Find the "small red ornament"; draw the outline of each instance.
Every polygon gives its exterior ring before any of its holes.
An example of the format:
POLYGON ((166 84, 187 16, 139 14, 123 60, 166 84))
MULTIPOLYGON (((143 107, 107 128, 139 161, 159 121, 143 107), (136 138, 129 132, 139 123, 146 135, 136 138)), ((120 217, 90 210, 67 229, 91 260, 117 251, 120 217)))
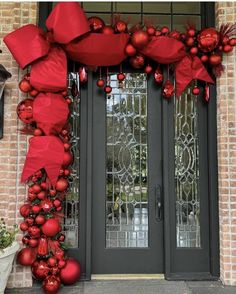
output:
POLYGON ((112 91, 112 87, 110 85, 106 85, 105 89, 104 87, 104 91, 106 94, 110 94, 112 91))
POLYGON ((71 144, 67 143, 65 143, 63 144, 64 148, 65 151, 69 151, 71 147, 71 144))
POLYGON ((91 30, 95 32, 98 32, 102 30, 102 29, 105 25, 104 21, 101 18, 97 17, 90 17, 89 19, 88 17, 88 22, 91 30))
POLYGON ((221 55, 217 54, 214 54, 214 53, 210 55, 209 59, 209 63, 214 66, 215 66, 221 63, 222 62, 222 58, 221 55))
POLYGON ((130 58, 130 63, 132 66, 133 67, 137 69, 139 69, 143 67, 145 62, 145 59, 143 55, 139 54, 138 54, 135 56, 130 58))
POLYGON ((191 55, 196 55, 198 52, 198 48, 196 47, 192 47, 190 50, 191 55))
POLYGON ((58 261, 58 268, 61 269, 65 267, 66 263, 66 261, 62 259, 58 261))
POLYGON ((146 30, 149 36, 151 36, 155 35, 156 30, 155 27, 151 26, 147 27, 147 30, 146 30))
POLYGON ((62 233, 58 239, 60 242, 64 242, 65 238, 65 235, 63 234, 62 233))
POLYGON ((198 47, 204 52, 210 52, 216 48, 219 42, 219 35, 217 31, 213 28, 205 28, 207 29, 203 29, 198 35, 198 47))
POLYGON ((87 82, 88 81, 88 77, 87 72, 84 66, 83 66, 79 68, 79 79, 81 84, 83 84, 87 82))
POLYGON ((18 253, 17 258, 17 262, 21 265, 26 266, 30 266, 34 262, 36 258, 36 254, 35 250, 29 247, 25 248, 24 248, 18 253))
POLYGON ((30 228, 29 226, 28 232, 30 236, 36 238, 40 237, 40 228, 36 226, 31 226, 30 228))
POLYGON ((121 82, 125 80, 125 74, 121 72, 122 73, 118 73, 117 76, 118 81, 121 82))
POLYGON ((69 169, 65 169, 64 171, 64 175, 67 176, 71 175, 70 174, 70 170, 69 169))
POLYGON ((40 187, 44 190, 48 189, 47 188, 47 183, 46 182, 42 182, 40 185, 40 187))
POLYGON ((233 49, 234 48, 230 45, 227 45, 223 46, 223 52, 228 53, 232 51, 233 49))
POLYGON ((68 188, 69 184, 67 180, 63 178, 62 178, 58 179, 58 180, 56 184, 55 189, 60 192, 63 192, 68 188))
POLYGON ((55 199, 53 202, 53 204, 56 208, 57 207, 61 206, 61 201, 59 199, 55 199))
POLYGON ((32 88, 29 81, 27 79, 23 78, 19 84, 19 87, 22 92, 27 93, 32 90, 32 88))
POLYGON ((36 224, 41 225, 45 223, 45 217, 42 215, 38 215, 35 219, 36 224))
POLYGON ((32 202, 33 201, 37 198, 37 195, 33 193, 29 193, 28 196, 28 201, 32 202))
POLYGON ((50 212, 53 207, 53 204, 51 200, 50 199, 46 199, 42 201, 40 205, 42 210, 45 212, 50 212))
POLYGON ((60 271, 61 270, 57 267, 59 266, 55 266, 51 268, 51 274, 57 276, 60 271))
POLYGON ((30 217, 27 217, 25 220, 28 225, 31 226, 32 226, 34 222, 34 218, 30 217))
POLYGON ((231 40, 230 38, 229 45, 234 46, 236 46, 236 38, 232 38, 231 40))
POLYGON ((105 81, 104 80, 100 78, 100 79, 97 80, 97 86, 101 88, 103 88, 105 84, 105 81))
POLYGON ((151 73, 153 69, 152 66, 148 65, 144 68, 144 72, 148 74, 150 74, 151 73))
POLYGON ((125 49, 125 53, 129 56, 133 56, 136 55, 137 51, 135 47, 131 44, 128 44, 125 49))
POLYGON ((57 276, 53 275, 49 275, 51 276, 48 276, 44 279, 43 284, 43 288, 46 294, 56 294, 59 290, 61 285, 61 281, 60 280, 57 276))
POLYGON ((26 245, 28 244, 29 240, 29 236, 23 236, 22 239, 22 243, 26 245))
POLYGON ((33 122, 33 100, 31 99, 25 99, 18 104, 17 109, 17 114, 20 120, 22 120, 24 123, 29 124, 33 122))
POLYGON ((47 194, 45 191, 42 191, 38 193, 37 196, 38 199, 43 200, 46 198, 47 194))
POLYGON ((28 245, 33 248, 37 247, 39 243, 38 239, 34 239, 33 238, 29 239, 28 245))
POLYGON ((72 100, 70 98, 66 98, 66 102, 69 106, 72 102, 72 100))
POLYGON ((43 134, 42 130, 38 128, 35 129, 33 134, 35 135, 33 136, 42 136, 43 134))
POLYGON ((170 32, 169 37, 175 38, 176 39, 180 39, 181 34, 180 33, 180 32, 176 30, 172 30, 174 31, 170 32))
POLYGON ((110 26, 104 26, 102 30, 103 35, 104 34, 109 34, 107 35, 111 34, 114 34, 114 29, 110 26))
POLYGON ((76 260, 72 258, 68 258, 66 261, 66 265, 65 266, 60 272, 60 276, 61 282, 65 285, 69 285, 73 284, 79 280, 81 273, 80 263, 76 260))
POLYGON ((162 35, 162 32, 160 30, 156 30, 155 35, 156 36, 158 37, 162 35))
POLYGON ((227 35, 223 37, 222 43, 223 45, 227 45, 229 42, 229 37, 227 35))
POLYGON ((41 257, 44 256, 48 255, 49 251, 48 250, 48 241, 46 237, 42 236, 39 240, 39 244, 37 250, 37 254, 41 256, 41 257))
POLYGON ((43 280, 48 276, 50 269, 46 261, 40 260, 41 261, 36 261, 32 264, 31 269, 33 276, 38 280, 43 280))
POLYGON ((63 97, 67 97, 68 95, 67 90, 65 90, 61 92, 61 94, 63 97))
POLYGON ((66 168, 70 165, 72 164, 73 160, 73 156, 71 152, 67 151, 68 152, 64 152, 63 159, 62 167, 66 168))
POLYGON ((39 90, 38 92, 37 90, 33 88, 29 93, 30 96, 35 97, 39 94, 39 90))
POLYGON ((171 98, 174 94, 174 87, 173 83, 169 80, 167 80, 164 84, 162 93, 165 98, 171 98))
POLYGON ((147 45, 149 41, 149 37, 148 33, 142 30, 138 30, 134 32, 131 38, 131 41, 134 46, 135 47, 139 49, 140 49, 147 45))
POLYGON ((50 267, 54 267, 57 263, 57 259, 56 258, 52 256, 52 257, 49 258, 47 262, 50 267))
POLYGON ((161 69, 159 68, 161 67, 158 67, 155 72, 154 74, 154 78, 156 83, 161 84, 163 81, 163 73, 161 69))
POLYGON ((37 193, 41 192, 41 186, 39 184, 35 184, 32 186, 33 192, 37 194, 37 193))
POLYGON ((58 192, 54 189, 50 189, 49 193, 51 197, 55 197, 57 193, 58 192))
POLYGON ((196 33, 196 30, 192 28, 191 28, 187 30, 187 35, 191 37, 194 37, 196 33))
POLYGON ((49 237, 53 237, 58 233, 59 233, 61 229, 58 219, 52 218, 50 219, 48 219, 42 226, 42 231, 45 235, 49 237))
POLYGON ((207 62, 209 58, 208 57, 207 55, 203 55, 202 57, 201 55, 201 60, 203 63, 207 62))
POLYGON ((126 32, 127 28, 127 24, 123 21, 118 21, 115 25, 115 31, 119 33, 123 33, 126 32))
POLYGON ((192 46, 194 45, 194 39, 192 37, 188 37, 190 38, 187 38, 185 42, 187 46, 191 47, 192 46))
POLYGON ((27 231, 29 227, 27 223, 26 222, 22 222, 20 225, 21 232, 22 231, 24 232, 27 231))
POLYGON ((164 34, 168 34, 169 32, 169 28, 165 26, 161 28, 161 33, 164 34))
POLYGON ((23 204, 20 208, 20 212, 21 216, 25 218, 29 215, 31 210, 31 206, 28 204, 23 204))
POLYGON ((200 91, 200 90, 197 86, 194 86, 193 90, 192 88, 192 94, 195 95, 199 95, 200 91))
POLYGON ((37 214, 41 211, 41 207, 38 205, 33 205, 32 208, 32 212, 35 214, 37 214))

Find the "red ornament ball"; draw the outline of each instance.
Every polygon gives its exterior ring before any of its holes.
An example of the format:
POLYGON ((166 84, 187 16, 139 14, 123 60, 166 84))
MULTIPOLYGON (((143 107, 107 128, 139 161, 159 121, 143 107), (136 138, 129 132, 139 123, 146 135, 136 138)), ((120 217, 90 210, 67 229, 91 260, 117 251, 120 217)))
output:
POLYGON ((41 186, 37 184, 35 184, 32 186, 33 192, 37 194, 37 193, 41 192, 41 186))
POLYGON ((41 225, 45 223, 45 217, 42 215, 38 215, 35 219, 36 224, 41 225))
POLYGON ((181 35, 179 31, 176 30, 172 30, 174 31, 170 32, 169 37, 177 39, 180 39, 181 35))
POLYGON ((194 37, 196 33, 196 30, 192 28, 191 28, 187 30, 187 35, 191 37, 194 37))
POLYGON ((21 216, 25 218, 29 215, 31 210, 31 206, 28 204, 23 204, 20 208, 20 212, 21 216))
POLYGON ((214 54, 214 53, 210 55, 209 59, 209 63, 214 66, 218 65, 222 62, 222 58, 221 55, 217 54, 214 54))
POLYGON ((161 33, 164 34, 168 34, 169 32, 169 28, 165 26, 161 28, 161 33))
POLYGON ((28 241, 29 246, 33 248, 37 247, 39 242, 38 239, 31 238, 30 240, 29 238, 29 243, 28 241))
POLYGON ((29 248, 24 248, 18 253, 17 258, 17 262, 21 265, 26 266, 30 266, 35 261, 36 257, 36 251, 34 249, 27 247, 29 248))
POLYGON ((46 294, 56 294, 59 290, 61 285, 61 281, 60 280, 57 276, 53 275, 49 275, 51 276, 48 276, 44 279, 43 284, 43 288, 46 294))
POLYGON ((106 85, 105 89, 104 87, 104 91, 106 94, 110 94, 112 91, 112 87, 108 85, 106 85))
POLYGON ((102 30, 102 29, 105 25, 104 21, 101 18, 97 17, 90 17, 89 19, 88 17, 88 22, 91 30, 95 32, 98 32, 102 30))
POLYGON ((236 46, 236 38, 233 38, 229 40, 229 45, 234 46, 236 46))
POLYGON ((158 37, 162 35, 162 32, 160 30, 156 30, 155 35, 156 36, 158 37))
POLYGON ((151 36, 155 35, 156 30, 155 27, 151 26, 147 27, 147 30, 146 30, 149 36, 151 36))
POLYGON ((227 35, 223 37, 222 43, 223 45, 227 45, 229 42, 229 37, 227 35))
POLYGON ((51 267, 54 267, 57 263, 57 259, 56 258, 52 256, 52 257, 49 258, 47 262, 49 263, 47 264, 51 267))
POLYGON ((31 269, 33 276, 38 280, 42 280, 46 278, 49 274, 50 269, 46 261, 40 260, 41 261, 36 261, 32 264, 31 269))
POLYGON ((66 263, 66 261, 62 259, 61 258, 58 262, 58 268, 61 269, 65 267, 66 263))
POLYGON ((67 180, 63 178, 60 178, 57 182, 55 187, 56 191, 62 192, 64 191, 68 188, 69 184, 67 180))
POLYGON ((31 210, 33 210, 31 211, 35 214, 37 214, 41 211, 41 207, 38 205, 33 205, 31 210))
POLYGON ((227 45, 223 46, 223 52, 228 53, 232 51, 233 49, 234 48, 230 45, 227 45))
POLYGON ((145 62, 145 59, 143 55, 139 54, 135 56, 130 58, 130 62, 131 66, 137 69, 139 69, 143 67, 145 62))
POLYGON ((196 55, 198 52, 198 48, 196 47, 192 47, 190 50, 190 54, 192 55, 196 55))
POLYGON ((198 35, 198 47, 204 52, 210 52, 216 48, 219 42, 219 35, 215 28, 207 28, 205 29, 203 29, 198 35))
POLYGON ((27 223, 26 222, 22 222, 20 225, 20 230, 24 232, 28 230, 29 227, 27 223))
POLYGON ((174 94, 174 87, 173 83, 169 80, 167 80, 164 85, 163 88, 163 89, 162 93, 165 98, 171 98, 174 94))
POLYGON ((35 97, 39 94, 39 90, 38 92, 37 90, 33 88, 30 92, 29 91, 30 96, 35 97))
POLYGON ((33 136, 42 136, 43 134, 42 130, 38 128, 35 129, 33 134, 35 135, 33 136))
POLYGON ((60 232, 61 228, 60 224, 58 220, 59 219, 51 218, 47 220, 42 226, 42 231, 45 235, 49 237, 53 237, 58 233, 60 232))
POLYGON ((53 204, 51 200, 49 199, 44 199, 41 203, 40 205, 41 209, 45 212, 50 212, 53 207, 53 204))
POLYGON ((29 79, 28 81, 25 77, 19 84, 19 87, 22 92, 27 93, 32 90, 32 88, 30 84, 29 79))
POLYGON ((138 30, 134 32, 131 38, 131 41, 134 46, 135 47, 139 49, 140 49, 147 45, 149 41, 149 36, 147 32, 142 30, 138 30))
POLYGON ((190 38, 187 38, 185 42, 186 42, 186 45, 190 47, 194 45, 194 39, 192 37, 188 37, 190 38))
POLYGON ((105 81, 102 79, 98 79, 97 82, 97 86, 101 88, 103 88, 105 84, 105 81))
POLYGON ((30 236, 36 238, 40 237, 40 232, 41 234, 40 229, 38 226, 31 226, 30 228, 29 226, 28 232, 30 236))
POLYGON ((133 56, 136 55, 137 51, 135 47, 131 44, 128 44, 125 49, 125 53, 129 56, 133 56))
POLYGON ((193 90, 192 88, 192 94, 195 95, 199 95, 200 91, 200 90, 197 86, 194 86, 193 90))
POLYGON ((72 164, 73 160, 73 156, 71 152, 67 151, 68 152, 64 152, 63 159, 62 167, 65 168, 66 168, 70 165, 72 164))
POLYGON ((150 74, 151 73, 153 69, 152 66, 148 65, 144 68, 145 73, 150 74))
POLYGON ((20 120, 22 120, 24 123, 29 124, 33 122, 33 100, 31 99, 25 99, 18 104, 17 109, 17 114, 20 120))
POLYGON ((119 33, 123 33, 126 32, 127 28, 127 24, 123 21, 118 21, 115 25, 115 31, 119 33))
POLYGON ((121 72, 122 73, 117 74, 117 78, 119 82, 121 82, 125 80, 125 74, 121 72))
POLYGON ((155 72, 154 74, 154 78, 156 83, 161 84, 163 81, 163 74, 162 70, 158 67, 155 72))
POLYGON ((60 273, 60 277, 61 281, 64 285, 69 285, 73 284, 79 280, 81 274, 81 270, 80 263, 76 260, 72 258, 70 258, 66 260, 66 264, 65 267, 61 269, 60 273))
POLYGON ((41 200, 44 200, 46 198, 47 194, 45 191, 42 191, 38 193, 37 198, 41 200))
POLYGON ((110 26, 104 26, 102 30, 102 33, 105 34, 109 35, 110 34, 114 34, 114 29, 110 26))
POLYGON ((207 62, 209 58, 208 57, 207 55, 203 55, 202 57, 201 55, 201 60, 203 63, 207 62))

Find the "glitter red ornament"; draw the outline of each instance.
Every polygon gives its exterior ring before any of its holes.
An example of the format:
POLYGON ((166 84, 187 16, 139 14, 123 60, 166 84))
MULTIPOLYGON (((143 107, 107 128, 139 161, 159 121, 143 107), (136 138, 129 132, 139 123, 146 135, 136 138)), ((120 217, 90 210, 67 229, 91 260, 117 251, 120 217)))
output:
POLYGON ((48 241, 46 237, 42 236, 39 240, 39 244, 37 250, 37 254, 42 257, 48 255, 49 251, 48 250, 48 241))
POLYGON ((25 99, 18 104, 17 109, 17 114, 20 120, 22 120, 24 123, 29 124, 33 122, 33 100, 31 99, 25 99))
POLYGON ((31 269, 32 273, 34 277, 38 280, 42 280, 46 278, 49 274, 50 269, 47 263, 48 262, 46 262, 42 260, 38 261, 37 260, 32 264, 31 269))
POLYGON ((41 202, 40 206, 43 211, 47 213, 48 212, 50 212, 53 207, 53 203, 52 202, 50 199, 45 199, 41 202))
POLYGON ((49 275, 51 276, 48 276, 44 279, 43 284, 43 288, 46 294, 56 294, 59 290, 61 285, 61 281, 60 280, 57 276, 53 275, 49 275))
POLYGON ((219 42, 219 33, 213 28, 205 28, 207 29, 203 29, 198 35, 198 48, 204 52, 210 52, 214 50, 217 46, 219 42))
POLYGON ((168 80, 164 83, 162 93, 164 97, 168 99, 172 97, 174 94, 174 87, 173 83, 169 80, 168 80))

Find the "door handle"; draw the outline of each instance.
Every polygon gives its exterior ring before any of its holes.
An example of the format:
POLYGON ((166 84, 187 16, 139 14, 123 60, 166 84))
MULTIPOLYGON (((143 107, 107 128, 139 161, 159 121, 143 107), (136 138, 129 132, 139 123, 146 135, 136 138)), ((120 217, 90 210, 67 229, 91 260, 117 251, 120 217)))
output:
POLYGON ((157 185, 155 189, 155 213, 156 219, 158 222, 162 221, 163 217, 163 207, 161 191, 161 186, 159 185, 157 185))

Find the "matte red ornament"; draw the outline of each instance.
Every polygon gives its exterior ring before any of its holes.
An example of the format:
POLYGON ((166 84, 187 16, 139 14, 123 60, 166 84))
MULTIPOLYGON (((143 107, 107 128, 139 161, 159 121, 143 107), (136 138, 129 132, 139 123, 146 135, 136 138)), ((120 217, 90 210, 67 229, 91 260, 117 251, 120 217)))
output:
POLYGON ((45 223, 45 217, 42 215, 38 215, 35 219, 36 224, 41 225, 45 223))
POLYGON ((210 52, 214 50, 217 46, 219 42, 219 33, 213 28, 205 28, 207 29, 203 29, 198 35, 198 48, 204 52, 210 52))
POLYGON ((42 210, 45 212, 50 212, 53 207, 53 204, 51 200, 50 199, 46 199, 42 201, 40 205, 42 210))
POLYGON ((123 33, 127 31, 127 24, 123 21, 118 21, 117 23, 116 21, 115 27, 115 31, 119 33, 123 33))
POLYGON ((63 160, 62 166, 65 168, 72 164, 73 160, 73 156, 71 152, 69 151, 65 152, 64 151, 63 160))
POLYGON ((98 79, 97 82, 97 86, 101 88, 104 87, 105 83, 106 82, 102 79, 98 79))
POLYGON ((209 63, 214 66, 220 64, 222 61, 222 59, 221 55, 217 54, 214 54, 214 53, 210 55, 209 59, 209 63))
POLYGON ((57 276, 53 275, 49 276, 48 276, 44 279, 43 284, 43 288, 46 294, 56 294, 59 290, 61 285, 61 281, 60 280, 57 276))
POLYGON ((38 205, 33 205, 32 208, 32 212, 35 214, 37 214, 41 211, 41 207, 38 205))
POLYGON ((44 280, 49 274, 50 269, 46 261, 40 260, 41 261, 36 261, 32 264, 31 269, 33 276, 38 280, 44 280))
POLYGON ((192 94, 195 95, 199 95, 200 91, 200 90, 197 86, 194 86, 193 90, 192 88, 192 94))
POLYGON ((151 36, 155 35, 156 30, 155 27, 151 26, 147 27, 147 30, 146 30, 149 36, 151 36))
POLYGON ((126 46, 125 51, 125 52, 128 56, 132 56, 136 55, 137 51, 135 47, 131 44, 130 43, 126 46))
POLYGON ((19 84, 19 87, 22 92, 27 93, 32 90, 32 86, 31 86, 29 81, 24 78, 19 84))
POLYGON ((37 254, 42 257, 48 255, 49 251, 48 250, 48 241, 46 237, 42 236, 39 240, 39 244, 37 250, 37 254))
POLYGON ((89 26, 92 31, 97 32, 101 31, 102 29, 105 25, 104 21, 101 18, 97 17, 89 17, 88 20, 89 26))
POLYGON ((133 46, 139 49, 140 49, 147 45, 149 41, 149 37, 148 33, 142 30, 138 30, 134 32, 131 38, 131 43, 132 41, 133 46))
POLYGON ((148 65, 144 68, 145 73, 150 74, 151 73, 153 69, 152 66, 148 65))
POLYGON ((20 120, 22 120, 24 123, 29 124, 33 122, 34 121, 33 116, 33 100, 31 99, 25 99, 18 104, 17 109, 17 114, 20 120))
POLYGON ((104 91, 106 94, 110 94, 112 91, 112 87, 110 85, 106 85, 104 89, 104 91))
POLYGON ((71 175, 70 174, 70 170, 66 169, 64 171, 64 175, 67 176, 71 175))
POLYGON ((42 231, 45 235, 49 237, 53 237, 58 233, 59 233, 61 228, 58 220, 59 219, 51 218, 47 220, 42 226, 42 231))
POLYGON ((20 212, 21 216, 25 218, 29 215, 31 210, 31 206, 28 204, 23 204, 20 208, 20 212))
POLYGON ((28 232, 30 236, 36 238, 40 237, 40 232, 41 232, 39 227, 35 226, 31 226, 30 228, 29 226, 28 232))
POLYGON ((17 263, 19 263, 19 264, 24 266, 28 266, 33 265, 31 264, 35 261, 36 257, 36 253, 34 249, 27 247, 29 248, 24 248, 21 250, 20 251, 17 256, 17 263))
POLYGON ((172 97, 174 94, 174 87, 173 83, 169 80, 168 80, 164 83, 162 93, 164 97, 168 99, 172 97))
POLYGON ((114 29, 110 26, 104 26, 102 29, 102 33, 104 34, 111 35, 109 34, 114 34, 114 29))
POLYGON ((60 277, 61 281, 64 285, 69 285, 73 284, 79 280, 81 274, 81 270, 80 263, 76 260, 72 258, 68 258, 66 261, 66 263, 65 267, 61 269, 60 273, 60 277))
POLYGON ((145 62, 145 57, 143 55, 139 54, 138 54, 135 56, 130 58, 130 62, 131 66, 137 69, 139 69, 143 67, 145 62))
POLYGON ((32 239, 29 239, 28 245, 33 248, 37 247, 39 243, 39 240, 37 239, 30 238, 32 239))
POLYGON ((228 53, 232 51, 233 49, 234 48, 230 45, 227 45, 223 46, 223 52, 228 53))
POLYGON ((119 82, 121 82, 125 80, 125 74, 121 72, 122 73, 117 74, 117 78, 119 82))
POLYGON ((165 26, 161 28, 161 33, 164 34, 168 34, 169 32, 169 28, 165 26))
POLYGON ((42 182, 40 185, 41 189, 46 190, 47 188, 47 183, 46 182, 42 182))
POLYGON ((154 78, 156 83, 161 84, 163 81, 163 73, 160 67, 158 67, 155 72, 154 74, 154 78))
POLYGON ((26 222, 22 222, 20 225, 21 232, 22 231, 24 232, 27 231, 29 227, 27 223, 26 222))
POLYGON ((86 70, 84 66, 83 66, 79 68, 79 79, 81 84, 83 84, 87 82, 88 80, 88 75, 86 70))

